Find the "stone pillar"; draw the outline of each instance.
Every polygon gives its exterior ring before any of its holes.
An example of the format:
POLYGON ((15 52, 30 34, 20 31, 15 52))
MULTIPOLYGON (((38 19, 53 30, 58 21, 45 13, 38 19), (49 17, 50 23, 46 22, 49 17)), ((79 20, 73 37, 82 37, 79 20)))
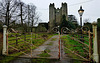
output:
POLYGON ((6 43, 6 39, 7 27, 5 24, 3 27, 3 49, 2 54, 4 55, 8 54, 5 52, 7 52, 6 48, 7 50, 6 43))
POLYGON ((96 63, 99 63, 99 59, 98 48, 97 35, 97 23, 95 22, 92 23, 93 29, 93 58, 95 62, 96 60, 96 63))

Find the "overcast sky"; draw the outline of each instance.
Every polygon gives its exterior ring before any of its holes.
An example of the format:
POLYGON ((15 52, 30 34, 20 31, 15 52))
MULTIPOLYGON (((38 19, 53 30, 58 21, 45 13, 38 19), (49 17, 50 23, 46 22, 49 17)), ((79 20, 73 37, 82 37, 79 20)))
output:
POLYGON ((44 21, 48 22, 49 20, 49 4, 51 3, 55 3, 55 7, 58 8, 62 7, 61 6, 61 3, 64 2, 66 2, 68 5, 68 15, 72 15, 71 14, 76 16, 76 17, 78 20, 79 22, 79 16, 78 11, 81 5, 82 5, 83 9, 85 10, 83 14, 83 22, 85 18, 86 19, 90 19, 90 22, 97 21, 97 17, 98 19, 100 16, 100 0, 21 0, 27 4, 32 3, 37 7, 37 10, 39 14, 42 21, 44 21))

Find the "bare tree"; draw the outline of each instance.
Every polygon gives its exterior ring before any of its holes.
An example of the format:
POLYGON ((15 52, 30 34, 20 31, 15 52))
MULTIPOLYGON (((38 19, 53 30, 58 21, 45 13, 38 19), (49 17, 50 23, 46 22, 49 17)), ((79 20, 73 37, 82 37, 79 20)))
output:
POLYGON ((32 27, 36 16, 36 6, 32 4, 30 4, 29 7, 30 7, 29 12, 30 10, 30 21, 32 24, 31 25, 32 27))
POLYGON ((31 28, 31 32, 32 30, 32 29, 34 21, 36 14, 36 6, 32 4, 28 5, 28 27, 30 24, 31 28))
POLYGON ((20 1, 18 6, 20 6, 18 8, 19 12, 20 12, 18 16, 20 17, 21 24, 23 27, 23 24, 27 18, 27 12, 28 8, 27 10, 27 5, 23 2, 20 1))
POLYGON ((4 23, 9 27, 10 22, 12 21, 11 18, 12 18, 14 13, 16 9, 18 4, 18 0, 2 0, 0 3, 0 20, 4 21, 2 22, 4 23))
POLYGON ((0 21, 1 21, 9 27, 9 26, 13 26, 14 25, 15 27, 16 23, 20 25, 18 26, 21 26, 23 29, 24 31, 26 29, 25 26, 30 27, 30 26, 33 27, 36 23, 37 25, 37 23, 39 20, 39 16, 37 12, 36 11, 36 6, 32 4, 27 5, 23 2, 20 0, 2 0, 0 3, 0 21))

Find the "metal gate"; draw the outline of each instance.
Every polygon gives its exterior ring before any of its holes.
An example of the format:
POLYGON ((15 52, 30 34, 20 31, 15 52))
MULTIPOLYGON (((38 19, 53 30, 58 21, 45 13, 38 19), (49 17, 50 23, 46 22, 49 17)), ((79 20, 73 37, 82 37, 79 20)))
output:
POLYGON ((87 31, 87 27, 83 27, 81 32, 80 30, 77 31, 73 31, 69 30, 71 31, 67 30, 70 31, 66 33, 68 34, 64 34, 64 36, 62 38, 65 51, 65 55, 66 54, 75 59, 85 61, 92 61, 93 59, 93 39, 92 41, 93 37, 93 33, 89 31, 91 30, 88 29, 87 31), (71 54, 72 52, 72 56, 71 54))
POLYGON ((19 57, 34 58, 53 58, 51 59, 55 58, 53 59, 59 59, 60 57, 60 46, 61 48, 60 43, 60 35, 55 35, 57 36, 52 37, 49 39, 46 38, 49 37, 45 34, 43 34, 43 35, 30 32, 28 33, 20 33, 14 30, 14 29, 10 29, 14 32, 13 33, 8 31, 7 32, 6 36, 7 34, 7 43, 6 41, 7 45, 6 43, 7 47, 7 50, 6 51, 8 52, 4 53, 8 56, 15 56, 19 57), (46 41, 47 40, 49 41, 46 41))

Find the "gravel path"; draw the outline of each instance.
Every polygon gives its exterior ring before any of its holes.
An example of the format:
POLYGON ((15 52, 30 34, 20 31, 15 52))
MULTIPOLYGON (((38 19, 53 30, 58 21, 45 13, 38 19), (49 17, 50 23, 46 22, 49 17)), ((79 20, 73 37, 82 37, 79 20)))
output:
POLYGON ((47 53, 51 56, 48 58, 60 58, 58 57, 59 53, 59 47, 58 49, 59 45, 59 42, 58 44, 59 40, 59 36, 57 35, 56 35, 54 36, 48 40, 43 44, 34 50, 32 51, 32 56, 31 56, 31 55, 31 53, 28 53, 28 54, 29 56, 25 55, 19 56, 22 57, 31 57, 35 58, 39 57, 39 53, 40 55, 45 49, 46 51, 46 49, 51 51, 47 53))

